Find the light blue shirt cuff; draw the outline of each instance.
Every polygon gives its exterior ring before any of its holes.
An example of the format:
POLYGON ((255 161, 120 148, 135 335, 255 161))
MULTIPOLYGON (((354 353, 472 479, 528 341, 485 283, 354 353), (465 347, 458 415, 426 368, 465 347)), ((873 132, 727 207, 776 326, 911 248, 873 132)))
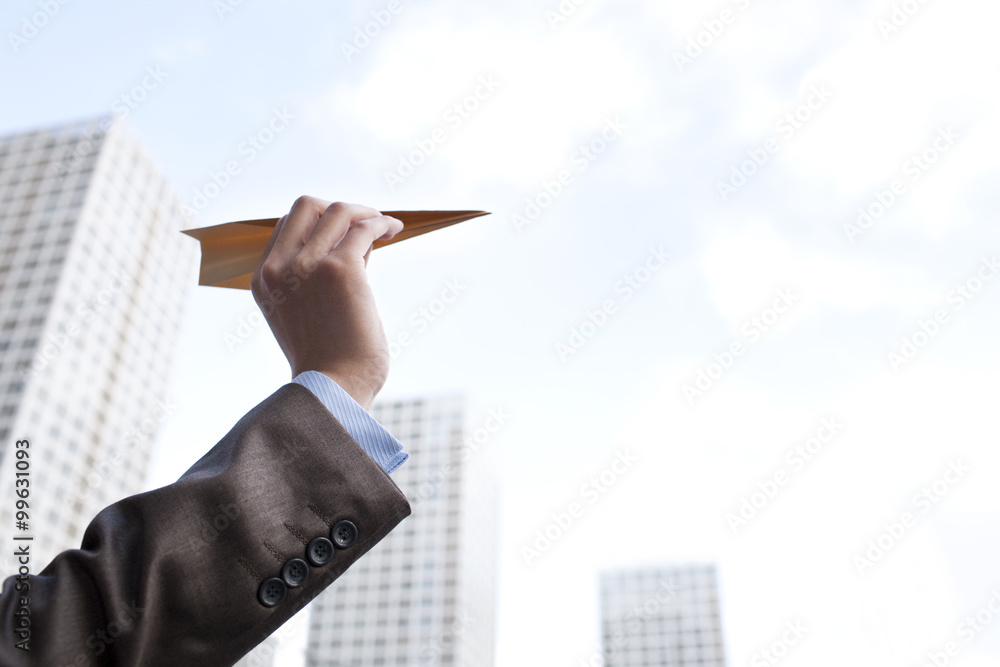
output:
POLYGON ((408 454, 404 451, 401 443, 393 436, 331 378, 318 371, 306 371, 295 377, 292 381, 309 389, 327 408, 372 459, 387 473, 391 473, 408 459, 408 454))

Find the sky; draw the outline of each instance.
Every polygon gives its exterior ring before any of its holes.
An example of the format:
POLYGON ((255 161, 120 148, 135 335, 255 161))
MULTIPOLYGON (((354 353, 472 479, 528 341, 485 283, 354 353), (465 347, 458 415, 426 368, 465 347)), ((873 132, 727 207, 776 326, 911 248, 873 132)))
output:
MULTIPOLYGON (((502 485, 497 665, 577 665, 598 650, 598 573, 610 568, 717 562, 729 665, 758 665, 792 622, 808 629, 780 665, 919 666, 949 648, 948 665, 994 666, 1000 656, 1000 619, 987 606, 1000 589, 1000 507, 996 421, 1000 277, 998 92, 1000 7, 984 0, 696 1, 518 0, 497 4, 404 0, 330 4, 311 0, 142 3, 7 0, 0 14, 5 43, 0 49, 0 132, 6 133, 119 111, 196 217, 191 226, 280 215, 302 194, 390 209, 478 209, 494 214, 373 253, 368 272, 389 340, 398 344, 384 398, 467 391, 481 412, 503 409, 511 419, 491 441, 502 485), (547 545, 538 538, 576 504, 574 522, 547 545), (449 289, 458 295, 441 313, 434 304, 449 289)), ((149 486, 167 485, 216 442, 247 410, 290 379, 287 365, 246 291, 194 288, 174 366, 170 399, 181 407, 160 433, 149 486)), ((301 630, 282 643, 281 665, 301 665, 301 630)))

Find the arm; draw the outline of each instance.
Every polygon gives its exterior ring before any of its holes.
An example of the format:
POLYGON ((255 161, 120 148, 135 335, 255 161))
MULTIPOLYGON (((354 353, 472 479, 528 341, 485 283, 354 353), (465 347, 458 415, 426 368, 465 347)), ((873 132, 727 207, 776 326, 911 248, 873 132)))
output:
MULTIPOLYGON (((0 598, 0 665, 230 665, 259 643, 341 574, 409 514, 409 506, 397 486, 310 390, 296 383, 286 385, 247 414, 233 430, 174 484, 120 501, 102 511, 88 527, 80 549, 63 552, 40 574, 6 580, 0 598), (19 600, 26 592, 30 601, 30 652, 16 649, 19 600)), ((341 385, 358 402, 368 407, 386 378, 388 353, 364 274, 368 250, 376 237, 393 235, 402 225, 367 209, 300 199, 277 227, 254 281, 254 293, 297 375, 304 370, 318 370, 341 385), (311 254, 296 263, 298 285, 282 294, 275 284, 303 251, 311 254)))

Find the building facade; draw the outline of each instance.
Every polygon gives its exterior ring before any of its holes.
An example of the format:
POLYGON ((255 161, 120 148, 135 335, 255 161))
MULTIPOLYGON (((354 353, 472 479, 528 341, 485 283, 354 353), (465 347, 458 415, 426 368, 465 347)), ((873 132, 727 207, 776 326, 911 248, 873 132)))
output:
POLYGON ((602 649, 602 664, 608 667, 725 667, 724 649, 716 569, 710 566, 700 566, 623 570, 605 573, 601 576, 600 593, 602 649))
POLYGON ((494 410, 474 428, 470 428, 466 400, 458 395, 414 400, 380 402, 373 408, 373 416, 403 443, 411 457, 392 477, 410 500, 413 514, 311 604, 306 662, 309 667, 454 665, 464 667, 492 667, 494 658, 497 528, 497 496, 491 440, 506 418, 494 410))
MULTIPOLYGON (((6 553, 14 535, 33 537, 31 572, 39 572, 58 551, 79 546, 84 529, 102 507, 143 489, 153 440, 160 425, 184 408, 166 402, 168 375, 188 291, 197 281, 198 243, 178 232, 186 225, 183 207, 147 155, 119 120, 110 117, 0 137, 0 496, 14 498, 16 470, 29 472, 25 515, 16 516, 13 501, 0 505, 0 540, 6 553), (15 458, 21 448, 29 453, 26 459, 15 458)), ((0 559, 0 574, 7 576, 13 569, 10 557, 0 559)))

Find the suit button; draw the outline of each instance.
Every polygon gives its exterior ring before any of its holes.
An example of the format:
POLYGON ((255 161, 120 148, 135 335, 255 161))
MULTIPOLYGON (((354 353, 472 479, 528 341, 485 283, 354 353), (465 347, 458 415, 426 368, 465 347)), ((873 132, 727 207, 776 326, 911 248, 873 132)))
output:
POLYGON ((320 567, 328 563, 333 558, 334 548, 332 542, 324 537, 317 537, 308 543, 306 552, 307 558, 310 563, 316 567, 320 567))
POLYGON ((346 549, 354 544, 358 536, 358 530, 353 522, 346 520, 342 520, 335 524, 331 530, 331 538, 334 544, 339 548, 346 549))
POLYGON ((278 578, 272 577, 264 581, 259 588, 258 593, 258 598, 262 605, 266 607, 273 607, 281 603, 285 598, 287 592, 287 588, 285 582, 278 578))
POLYGON ((308 564, 303 560, 299 558, 290 558, 284 565, 281 572, 282 578, 286 585, 290 588, 294 588, 299 586, 306 580, 309 571, 308 564))

